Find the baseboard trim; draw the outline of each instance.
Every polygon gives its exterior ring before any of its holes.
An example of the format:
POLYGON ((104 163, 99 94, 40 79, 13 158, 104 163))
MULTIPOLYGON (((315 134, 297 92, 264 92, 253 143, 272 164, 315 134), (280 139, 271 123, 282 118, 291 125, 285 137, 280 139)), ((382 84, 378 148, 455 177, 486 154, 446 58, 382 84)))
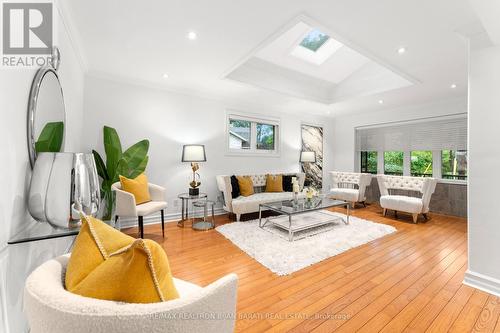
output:
POLYGON ((468 286, 481 290, 496 296, 500 296, 500 280, 475 272, 467 270, 465 274, 463 283, 468 286))
MULTIPOLYGON (((161 224, 161 217, 160 213, 144 217, 143 221, 145 225, 161 224)), ((137 218, 120 218, 120 228, 136 227, 138 224, 137 218)), ((165 223, 177 223, 181 218, 181 212, 177 212, 175 213, 171 213, 165 214, 165 223)), ((224 209, 220 208, 216 208, 214 211, 215 216, 227 214, 227 213, 224 209)))

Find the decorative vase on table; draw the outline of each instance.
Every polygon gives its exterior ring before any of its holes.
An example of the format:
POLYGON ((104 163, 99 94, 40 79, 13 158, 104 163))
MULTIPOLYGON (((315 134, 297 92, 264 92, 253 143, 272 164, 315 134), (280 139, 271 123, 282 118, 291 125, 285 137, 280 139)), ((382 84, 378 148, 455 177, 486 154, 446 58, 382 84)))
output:
POLYGON ((80 218, 79 213, 95 216, 99 210, 100 202, 100 190, 95 162, 92 154, 76 153, 40 153, 37 157, 33 170, 28 199, 28 209, 34 220, 47 222, 56 227, 65 228, 76 226, 80 218))
POLYGON ((292 182, 293 198, 293 202, 294 206, 298 205, 298 194, 300 190, 300 187, 298 182, 297 177, 292 177, 292 182))

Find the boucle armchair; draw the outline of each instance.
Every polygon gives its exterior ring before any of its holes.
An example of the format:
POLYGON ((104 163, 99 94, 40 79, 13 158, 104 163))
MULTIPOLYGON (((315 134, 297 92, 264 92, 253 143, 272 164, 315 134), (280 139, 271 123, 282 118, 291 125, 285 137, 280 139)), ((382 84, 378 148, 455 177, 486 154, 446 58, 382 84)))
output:
POLYGON ((117 182, 112 185, 112 189, 116 194, 116 199, 115 222, 117 222, 120 217, 133 217, 138 219, 138 224, 141 238, 144 238, 143 217, 155 213, 160 212, 161 216, 162 230, 162 234, 164 238, 164 211, 167 207, 167 203, 165 200, 165 190, 163 187, 149 183, 148 188, 151 199, 151 201, 137 205, 133 194, 122 190, 121 183, 117 182))
POLYGON ((365 202, 366 198, 365 194, 366 188, 371 184, 372 175, 364 173, 340 172, 333 171, 330 172, 332 179, 332 187, 330 191, 330 196, 336 199, 343 200, 351 203, 352 208, 355 208, 355 203, 360 202, 365 206, 365 202))
POLYGON ((397 212, 400 211, 412 214, 413 222, 417 223, 419 214, 423 214, 424 218, 427 219, 431 197, 435 190, 437 182, 435 178, 421 177, 397 176, 382 175, 378 175, 377 178, 381 195, 380 200, 380 204, 383 209, 383 215, 385 216, 388 210, 394 210, 397 218, 397 212), (411 196, 415 194, 418 196, 411 196))
POLYGON ((30 325, 32 333, 88 333, 159 332, 194 332, 233 332, 235 325, 237 282, 237 276, 233 274, 228 275, 203 288, 193 284, 174 278, 174 282, 181 298, 165 302, 145 304, 132 304, 94 299, 81 296, 66 291, 64 284, 65 271, 69 258, 69 254, 48 261, 36 269, 27 279, 24 292, 24 309, 30 325))

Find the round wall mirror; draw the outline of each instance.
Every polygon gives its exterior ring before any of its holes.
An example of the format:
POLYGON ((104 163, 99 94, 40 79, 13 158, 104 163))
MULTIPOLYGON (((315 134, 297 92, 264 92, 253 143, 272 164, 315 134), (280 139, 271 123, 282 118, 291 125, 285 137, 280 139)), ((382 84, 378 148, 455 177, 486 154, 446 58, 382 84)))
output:
POLYGON ((38 70, 33 81, 30 93, 28 109, 28 147, 31 167, 33 167, 38 154, 42 152, 60 152, 64 151, 65 126, 65 110, 63 94, 57 73, 53 67, 47 66, 38 70))

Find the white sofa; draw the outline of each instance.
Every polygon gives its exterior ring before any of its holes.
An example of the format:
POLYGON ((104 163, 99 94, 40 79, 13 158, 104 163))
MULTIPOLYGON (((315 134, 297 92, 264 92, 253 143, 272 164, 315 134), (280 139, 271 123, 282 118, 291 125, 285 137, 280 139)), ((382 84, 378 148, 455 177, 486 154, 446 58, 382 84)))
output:
POLYGON ((381 195, 380 200, 380 204, 383 209, 383 215, 386 215, 387 210, 394 210, 397 218, 397 212, 400 211, 412 214, 413 222, 417 223, 419 214, 423 214, 425 219, 427 219, 431 197, 435 190, 437 182, 435 178, 419 177, 398 176, 382 175, 378 175, 377 178, 381 195), (417 195, 412 196, 411 194, 417 195))
MULTIPOLYGON (((260 204, 284 200, 288 200, 293 198, 293 192, 265 192, 266 180, 266 174, 258 174, 254 175, 240 175, 243 176, 250 176, 252 179, 255 193, 253 195, 245 197, 240 195, 239 197, 233 199, 232 196, 231 176, 225 175, 216 176, 218 189, 221 191, 223 198, 223 207, 225 211, 236 215, 236 220, 240 222, 241 215, 244 214, 258 212, 260 204)), ((300 191, 302 191, 304 185, 305 177, 305 173, 285 173, 282 175, 291 175, 296 177, 299 183, 300 191)), ((304 193, 299 193, 299 197, 304 197, 304 193)))
POLYGON ((364 173, 342 172, 331 171, 330 173, 332 178, 332 187, 330 190, 330 194, 333 198, 346 201, 351 203, 352 208, 354 208, 356 202, 361 202, 364 206, 366 198, 365 194, 366 188, 371 184, 372 175, 364 173))
POLYGON ((156 332, 201 332, 206 333, 215 332, 233 332, 235 325, 237 282, 237 276, 233 274, 227 275, 204 288, 178 279, 173 279, 181 298, 165 302, 145 304, 132 304, 94 299, 80 296, 66 291, 64 284, 64 277, 69 255, 65 255, 48 261, 33 271, 26 281, 24 296, 24 307, 31 329, 31 333, 89 333, 156 332))

